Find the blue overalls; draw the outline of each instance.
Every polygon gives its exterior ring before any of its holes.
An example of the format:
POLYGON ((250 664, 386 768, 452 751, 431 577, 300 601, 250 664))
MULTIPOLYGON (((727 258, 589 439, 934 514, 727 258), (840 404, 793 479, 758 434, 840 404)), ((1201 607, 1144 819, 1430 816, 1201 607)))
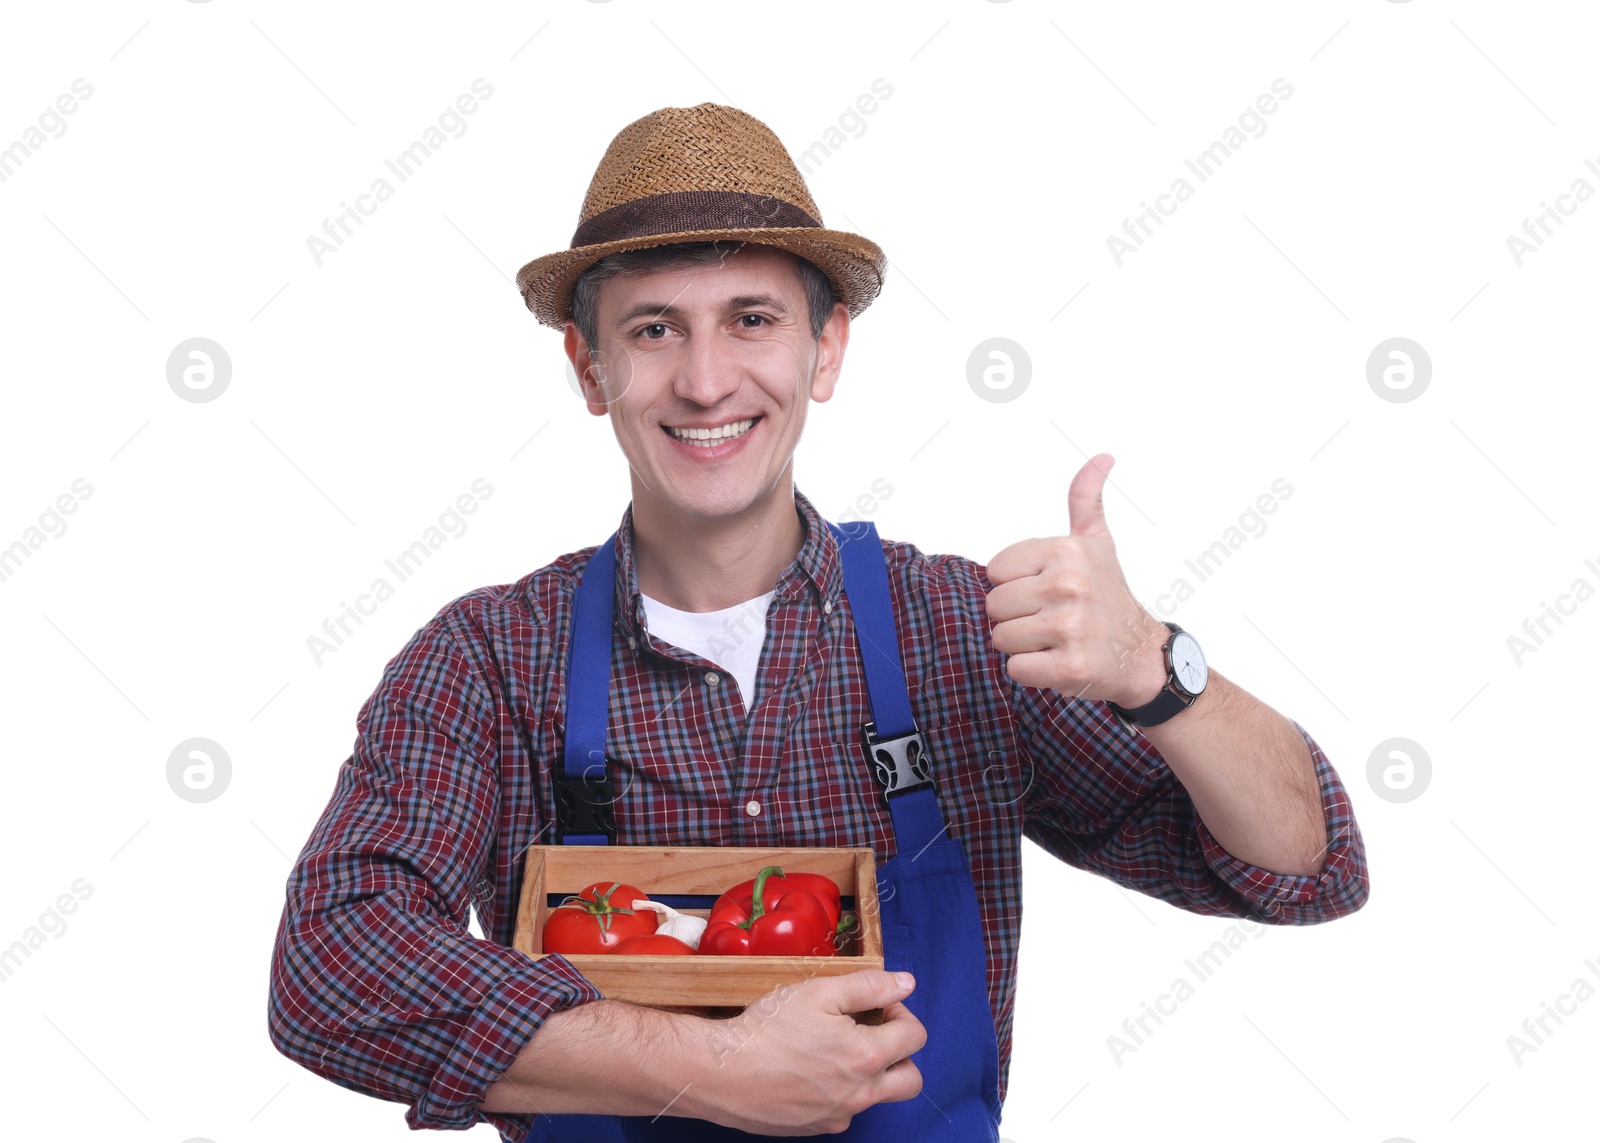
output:
MULTIPOLYGON (((878 869, 878 893, 886 969, 911 971, 917 984, 905 1003, 927 1030, 927 1044, 911 1057, 923 1076, 923 1092, 909 1100, 877 1104, 856 1115, 840 1139, 889 1143, 916 1141, 997 1142, 1000 1113, 996 1035, 986 987, 986 955, 976 894, 961 842, 946 834, 921 737, 915 727, 896 635, 887 570, 880 540, 872 523, 858 522, 845 527, 829 524, 841 550, 845 590, 851 604, 873 718, 862 730, 862 745, 885 792, 896 841, 896 855, 878 869)), ((615 836, 604 750, 613 632, 615 533, 588 562, 577 591, 569 673, 564 776, 557 781, 563 843, 608 844, 615 836)), ((680 1141, 698 1143, 764 1138, 703 1121, 670 1116, 539 1115, 523 1143, 629 1143, 633 1141, 680 1141)))

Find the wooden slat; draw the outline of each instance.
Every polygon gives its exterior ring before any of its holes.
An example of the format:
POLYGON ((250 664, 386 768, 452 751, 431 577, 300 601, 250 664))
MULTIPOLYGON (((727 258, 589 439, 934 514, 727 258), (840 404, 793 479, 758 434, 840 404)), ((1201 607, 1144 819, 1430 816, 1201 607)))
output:
POLYGON ((531 848, 544 850, 550 892, 575 892, 593 882, 608 878, 627 881, 650 893, 719 894, 768 865, 829 876, 845 892, 853 892, 858 870, 856 850, 840 848, 792 849, 753 847, 544 846, 531 848))
POLYGON ((651 1005, 745 1006, 783 984, 797 984, 816 976, 836 976, 866 968, 882 968, 881 957, 875 964, 862 957, 734 957, 594 955, 569 955, 568 960, 607 997, 651 1005))
POLYGON ((858 854, 856 875, 857 899, 857 915, 860 922, 860 953, 867 960, 874 962, 874 967, 882 967, 884 962, 880 906, 876 889, 876 874, 874 856, 872 850, 861 850, 858 854))
POLYGON ((538 940, 543 930, 545 918, 544 911, 544 876, 545 870, 544 853, 545 847, 529 846, 527 853, 527 860, 512 947, 531 955, 539 947, 538 940))

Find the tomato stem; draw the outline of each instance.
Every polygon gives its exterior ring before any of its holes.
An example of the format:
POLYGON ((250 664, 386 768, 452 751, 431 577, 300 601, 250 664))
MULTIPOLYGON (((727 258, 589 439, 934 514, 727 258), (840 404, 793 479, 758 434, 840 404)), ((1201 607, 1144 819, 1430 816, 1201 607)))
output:
POLYGON ((595 918, 602 934, 609 932, 612 915, 633 915, 634 909, 611 905, 610 897, 620 888, 620 881, 614 881, 604 893, 597 893, 594 898, 584 897, 580 894, 569 894, 558 907, 573 905, 580 906, 595 918))

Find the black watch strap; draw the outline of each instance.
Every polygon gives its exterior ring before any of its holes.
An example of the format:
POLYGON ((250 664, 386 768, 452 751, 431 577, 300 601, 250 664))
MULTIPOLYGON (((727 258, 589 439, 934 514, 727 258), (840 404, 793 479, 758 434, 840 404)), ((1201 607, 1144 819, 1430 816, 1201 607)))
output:
POLYGON ((1149 703, 1130 711, 1113 703, 1109 703, 1115 713, 1127 723, 1140 727, 1148 727, 1161 724, 1189 706, 1168 687, 1165 688, 1149 703))
POLYGON ((1182 633, 1183 629, 1170 621, 1164 621, 1171 633, 1163 649, 1168 663, 1168 677, 1162 689, 1151 702, 1130 710, 1113 703, 1107 703, 1116 715, 1127 725, 1134 727, 1149 727, 1161 724, 1189 706, 1194 701, 1193 697, 1185 698, 1178 693, 1176 682, 1171 673, 1170 657, 1165 654, 1173 636, 1182 633))

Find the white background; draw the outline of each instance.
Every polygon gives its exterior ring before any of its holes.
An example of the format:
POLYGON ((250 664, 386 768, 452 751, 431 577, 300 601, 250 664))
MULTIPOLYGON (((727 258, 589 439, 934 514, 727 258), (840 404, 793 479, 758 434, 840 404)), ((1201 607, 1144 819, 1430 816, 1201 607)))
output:
POLYGON ((1003 1132, 1011 1139, 1484 1140, 1581 1137, 1600 1036, 1600 1000, 1586 1000, 1519 1062, 1506 1039, 1600 965, 1589 839, 1597 790, 1588 687, 1600 602, 1580 602, 1520 663, 1506 640, 1600 565, 1590 483, 1599 202, 1585 201, 1519 266, 1506 240, 1600 162, 1594 11, 1581 3, 1061 4, 664 4, 278 5, 216 2, 7 6, 0 145, 19 140, 79 77, 94 91, 0 186, 5 399, 0 421, 0 547, 18 540, 80 478, 93 493, 0 584, 9 757, 0 947, 22 938, 78 878, 93 891, 0 986, 8 1133, 136 1141, 406 1139, 401 1108, 337 1088, 277 1054, 266 1038, 267 965, 290 862, 322 810, 381 667, 438 608, 475 587, 512 580, 614 529, 629 492, 613 437, 568 390, 559 335, 536 324, 511 280, 520 264, 568 243, 593 166, 617 129, 658 106, 729 102, 759 116, 798 155, 881 77, 894 90, 807 179, 828 224, 876 239, 892 261, 883 295, 856 323, 838 395, 813 413, 796 465, 798 486, 835 519, 880 477, 894 489, 872 512, 883 535, 984 561, 1013 540, 1067 531, 1066 484, 1090 454, 1115 454, 1106 507, 1127 579, 1148 607, 1280 477, 1294 493, 1171 617, 1196 632, 1217 668, 1312 732, 1347 782, 1367 844, 1373 896, 1352 918, 1252 938, 1135 1052, 1116 1060, 1106 1043, 1227 927, 1062 866, 1030 846, 1015 1053, 1003 1132), (319 666, 305 642, 481 476, 495 491, 450 543, 319 666), (306 243, 481 76, 494 94, 320 266, 306 243), (179 399, 165 377, 172 349, 194 336, 219 342, 233 364, 227 391, 205 404, 179 399), (1010 402, 982 400, 967 383, 968 354, 992 336, 1015 340, 1031 358, 1030 387, 1010 402), (192 736, 224 746, 233 774, 222 797, 191 805, 167 785, 167 756, 192 736), (1426 348, 1432 382, 1412 401, 1382 400, 1367 381, 1368 354, 1394 336, 1426 348), (1294 92, 1205 184, 1184 169, 1281 77, 1294 92), (1367 775, 1374 747, 1407 737, 1433 764, 1421 796, 1395 803, 1367 775), (1195 193, 1119 266, 1106 239, 1182 175, 1195 193))

